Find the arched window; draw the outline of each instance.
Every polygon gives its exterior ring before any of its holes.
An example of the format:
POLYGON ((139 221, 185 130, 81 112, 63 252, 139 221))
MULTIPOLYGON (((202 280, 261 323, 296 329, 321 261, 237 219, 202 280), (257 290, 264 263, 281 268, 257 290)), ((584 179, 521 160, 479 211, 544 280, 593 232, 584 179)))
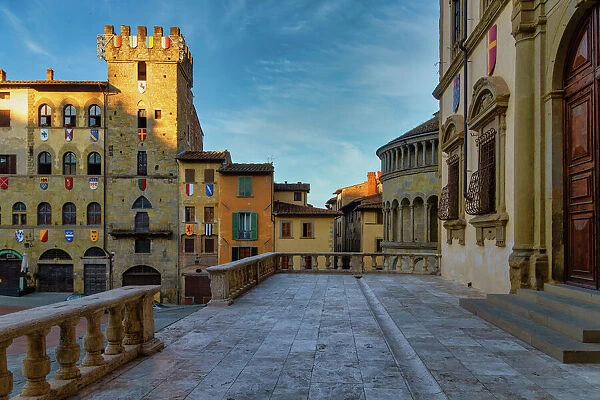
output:
POLYGON ((87 209, 87 224, 90 225, 100 225, 101 223, 101 208, 99 203, 93 202, 88 204, 87 209))
POLYGON ((87 171, 88 175, 100 175, 101 173, 101 158, 100 154, 96 152, 93 152, 88 155, 88 160, 87 171))
POLYGON ((101 125, 101 110, 99 106, 95 104, 89 107, 89 126, 92 127, 100 127, 101 125))
POLYGON ((149 230, 149 217, 147 212, 137 212, 135 218, 135 231, 138 232, 148 232, 149 230))
POLYGON ((51 207, 49 203, 43 202, 38 205, 37 220, 37 224, 40 225, 51 225, 52 219, 52 212, 51 207))
POLYGON ((52 110, 50 106, 46 104, 43 104, 39 109, 39 126, 42 127, 47 127, 51 126, 51 116, 52 110))
POLYGON ((62 213, 62 224, 65 225, 75 225, 76 223, 76 208, 74 204, 70 202, 63 204, 62 213))
POLYGON ((15 225, 26 225, 26 208, 25 204, 21 202, 18 202, 13 205, 12 224, 15 225))
POLYGON ((63 158, 63 175, 75 175, 76 173, 76 158, 75 154, 71 152, 66 152, 63 158))
POLYGON ((41 152, 38 157, 38 174, 43 175, 50 175, 52 172, 51 156, 50 153, 46 152, 41 152))
POLYGON ((150 209, 153 207, 152 206, 148 199, 144 196, 140 196, 134 203, 132 207, 132 209, 150 209))
POLYGON ((69 105, 65 106, 64 111, 64 126, 67 127, 72 127, 76 126, 76 111, 75 107, 69 104, 69 105))

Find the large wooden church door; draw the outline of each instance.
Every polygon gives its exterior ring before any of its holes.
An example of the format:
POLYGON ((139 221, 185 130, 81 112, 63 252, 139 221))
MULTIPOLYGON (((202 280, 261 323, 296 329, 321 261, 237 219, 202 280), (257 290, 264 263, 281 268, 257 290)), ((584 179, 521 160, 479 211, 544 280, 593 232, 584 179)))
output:
POLYGON ((565 206, 565 247, 567 282, 598 290, 599 236, 598 204, 599 200, 599 146, 600 140, 598 119, 599 115, 599 91, 598 78, 600 78, 598 42, 599 7, 597 5, 582 25, 571 43, 565 71, 565 110, 564 150, 565 206))

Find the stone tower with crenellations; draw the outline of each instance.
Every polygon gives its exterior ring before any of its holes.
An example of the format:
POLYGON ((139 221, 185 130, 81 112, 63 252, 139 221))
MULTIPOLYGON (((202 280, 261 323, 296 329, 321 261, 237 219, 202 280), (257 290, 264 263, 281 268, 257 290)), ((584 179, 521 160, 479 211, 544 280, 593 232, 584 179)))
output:
POLYGON ((137 26, 137 34, 132 34, 129 26, 122 26, 118 34, 112 25, 105 25, 103 34, 98 36, 98 55, 107 62, 109 92, 106 104, 106 117, 109 128, 106 137, 106 210, 107 250, 114 254, 113 267, 113 279, 114 283, 129 284, 154 282, 162 284, 162 293, 167 301, 176 301, 177 278, 178 230, 178 173, 176 154, 188 150, 202 150, 203 135, 193 104, 192 88, 193 82, 193 59, 179 28, 171 27, 168 35, 163 34, 163 27, 154 27, 153 33, 149 35, 145 26, 137 26))

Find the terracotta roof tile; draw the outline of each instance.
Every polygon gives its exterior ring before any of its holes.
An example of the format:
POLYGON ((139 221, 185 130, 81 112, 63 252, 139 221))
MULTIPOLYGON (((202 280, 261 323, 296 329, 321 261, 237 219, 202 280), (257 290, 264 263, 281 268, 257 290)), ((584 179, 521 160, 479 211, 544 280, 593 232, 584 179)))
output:
POLYGON ((272 174, 274 171, 274 166, 270 163, 257 164, 249 163, 233 163, 222 166, 218 171, 223 174, 253 174, 257 175, 268 174, 272 174))
POLYGON ((277 201, 274 201, 273 214, 280 215, 289 216, 293 215, 304 216, 329 216, 333 217, 342 214, 340 212, 323 208, 318 208, 310 206, 305 206, 277 201))
POLYGON ((274 191, 297 191, 310 192, 310 184, 306 183, 299 182, 297 183, 290 183, 284 182, 286 183, 275 183, 274 186, 274 191))
POLYGON ((184 160, 199 161, 226 161, 230 163, 231 159, 229 151, 225 150, 223 151, 185 151, 180 153, 176 155, 176 159, 184 160))

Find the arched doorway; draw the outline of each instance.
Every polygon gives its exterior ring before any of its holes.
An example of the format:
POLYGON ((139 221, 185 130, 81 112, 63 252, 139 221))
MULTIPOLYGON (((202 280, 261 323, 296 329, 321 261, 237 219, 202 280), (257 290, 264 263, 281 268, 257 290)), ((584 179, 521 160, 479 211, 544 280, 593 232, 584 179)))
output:
POLYGON ((0 250, 0 295, 18 296, 19 290, 19 274, 21 269, 22 255, 16 251, 9 249, 0 250))
POLYGON ((123 286, 140 285, 161 285, 161 274, 155 269, 149 266, 143 265, 139 265, 130 268, 123 273, 123 286))
POLYGON ((40 257, 38 263, 38 291, 43 292, 73 292, 73 265, 71 256, 63 250, 57 249, 51 249, 44 252, 40 257))
POLYGON ((600 189, 599 156, 600 145, 599 124, 598 118, 600 95, 599 85, 600 73, 597 69, 600 65, 600 56, 598 35, 599 13, 600 7, 595 6, 581 25, 570 44, 564 78, 564 147, 563 151, 565 200, 565 249, 566 279, 569 283, 598 290, 598 264, 600 247, 598 241, 599 227, 597 218, 600 189))
POLYGON ((107 285, 107 264, 109 263, 109 259, 105 251, 98 247, 90 247, 85 251, 83 258, 84 280, 84 295, 90 295, 106 291, 107 285))

